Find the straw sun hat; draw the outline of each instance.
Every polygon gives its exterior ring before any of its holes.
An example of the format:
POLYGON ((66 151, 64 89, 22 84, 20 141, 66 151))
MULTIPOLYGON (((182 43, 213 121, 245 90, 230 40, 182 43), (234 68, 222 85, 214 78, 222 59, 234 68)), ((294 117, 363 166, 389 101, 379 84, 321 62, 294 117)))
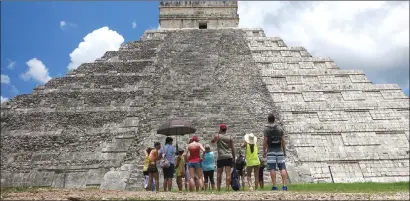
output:
POLYGON ((257 142, 257 137, 252 133, 248 133, 250 134, 246 134, 244 137, 245 142, 248 144, 256 144, 257 142))

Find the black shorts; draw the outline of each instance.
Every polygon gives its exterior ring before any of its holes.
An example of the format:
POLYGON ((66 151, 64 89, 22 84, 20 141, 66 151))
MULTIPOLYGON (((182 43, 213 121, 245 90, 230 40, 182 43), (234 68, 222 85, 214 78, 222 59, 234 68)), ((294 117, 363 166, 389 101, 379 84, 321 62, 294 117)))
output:
POLYGON ((148 171, 143 171, 143 175, 146 176, 150 175, 149 174, 148 171))
POLYGON ((147 171, 149 173, 158 173, 158 169, 157 169, 156 165, 149 165, 147 171))
POLYGON ((206 183, 208 183, 208 179, 209 181, 212 185, 215 184, 214 179, 214 170, 210 170, 212 171, 203 171, 204 177, 204 183, 208 184, 206 183))
POLYGON ((227 159, 219 160, 217 162, 217 168, 222 168, 227 166, 229 167, 233 167, 233 162, 232 158, 227 159))
POLYGON ((174 164, 170 163, 170 166, 167 168, 163 168, 163 172, 164 178, 165 179, 171 178, 172 179, 174 175, 174 169, 175 171, 174 164))

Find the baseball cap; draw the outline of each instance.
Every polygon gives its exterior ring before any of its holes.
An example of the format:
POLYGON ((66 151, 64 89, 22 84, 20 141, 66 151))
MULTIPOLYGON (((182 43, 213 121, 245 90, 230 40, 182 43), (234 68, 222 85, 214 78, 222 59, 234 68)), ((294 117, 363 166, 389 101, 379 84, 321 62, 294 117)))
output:
POLYGON ((227 129, 227 128, 226 124, 220 124, 220 129, 222 130, 223 129, 227 129))
POLYGON ((199 142, 199 138, 197 136, 193 136, 192 139, 192 141, 199 142))
POLYGON ((205 145, 205 150, 210 150, 210 145, 208 144, 205 145))

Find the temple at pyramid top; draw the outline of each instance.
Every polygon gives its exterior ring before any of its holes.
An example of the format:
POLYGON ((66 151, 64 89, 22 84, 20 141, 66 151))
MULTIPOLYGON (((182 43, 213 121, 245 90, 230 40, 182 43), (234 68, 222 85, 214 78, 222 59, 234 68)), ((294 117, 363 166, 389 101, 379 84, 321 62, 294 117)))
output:
POLYGON ((239 21, 239 15, 237 14, 238 6, 237 1, 161 1, 160 6, 160 10, 159 21, 161 29, 172 29, 191 28, 204 29, 227 28, 231 28, 238 27, 239 21))

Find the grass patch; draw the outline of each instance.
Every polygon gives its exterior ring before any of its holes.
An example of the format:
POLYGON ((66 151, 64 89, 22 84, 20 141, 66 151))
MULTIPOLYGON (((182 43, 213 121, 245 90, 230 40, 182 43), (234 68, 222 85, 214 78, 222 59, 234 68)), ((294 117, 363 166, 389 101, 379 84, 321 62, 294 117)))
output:
MULTIPOLYGON (((329 183, 307 184, 292 184, 288 185, 288 191, 311 192, 337 192, 341 193, 345 192, 356 193, 366 193, 389 192, 408 192, 410 187, 409 182, 382 183, 364 182, 366 183, 329 183)), ((270 190, 271 186, 267 186, 264 190, 270 190)))
MULTIPOLYGON (((410 183, 408 182, 381 183, 365 182, 363 183, 320 183, 298 184, 288 184, 288 191, 297 192, 318 192, 339 193, 367 193, 390 192, 409 192, 410 187, 410 183)), ((265 187, 261 191, 271 191, 272 185, 270 184, 266 185, 265 183, 265 187)), ((215 194, 226 193, 226 188, 221 186, 221 192, 216 191, 211 194, 215 194)), ((178 192, 178 190, 174 188, 171 192, 178 192)), ((281 191, 281 185, 278 185, 279 190, 281 191)), ((248 190, 247 185, 244 190, 246 191, 248 190)), ((210 193, 212 192, 208 191, 202 193, 210 193)))

